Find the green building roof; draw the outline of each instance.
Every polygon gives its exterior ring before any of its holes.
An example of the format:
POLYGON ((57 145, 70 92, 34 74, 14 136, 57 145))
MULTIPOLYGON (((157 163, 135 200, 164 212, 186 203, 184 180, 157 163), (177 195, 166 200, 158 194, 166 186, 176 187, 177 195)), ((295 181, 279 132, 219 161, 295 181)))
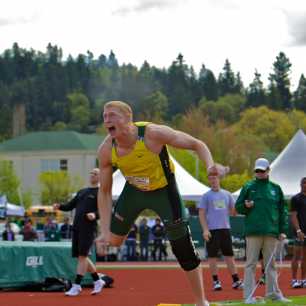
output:
POLYGON ((84 134, 72 131, 54 131, 50 132, 34 132, 23 135, 0 143, 0 152, 11 152, 34 151, 67 150, 97 150, 104 138, 104 136, 96 134, 84 134))

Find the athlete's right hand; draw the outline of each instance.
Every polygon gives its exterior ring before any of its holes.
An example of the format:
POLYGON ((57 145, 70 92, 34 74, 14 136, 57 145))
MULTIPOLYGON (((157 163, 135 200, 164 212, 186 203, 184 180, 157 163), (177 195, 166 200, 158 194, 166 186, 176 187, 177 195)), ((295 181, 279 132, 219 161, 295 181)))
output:
POLYGON ((211 237, 211 234, 209 230, 205 230, 204 229, 203 236, 205 240, 205 241, 209 241, 211 237))
POLYGON ((228 166, 224 166, 220 164, 216 163, 215 164, 207 168, 207 175, 210 176, 217 176, 221 178, 222 178, 227 174, 229 173, 230 169, 228 166))
POLYGON ((102 256, 107 255, 109 244, 110 246, 110 234, 108 233, 102 233, 96 238, 95 243, 96 241, 96 250, 98 255, 102 256))

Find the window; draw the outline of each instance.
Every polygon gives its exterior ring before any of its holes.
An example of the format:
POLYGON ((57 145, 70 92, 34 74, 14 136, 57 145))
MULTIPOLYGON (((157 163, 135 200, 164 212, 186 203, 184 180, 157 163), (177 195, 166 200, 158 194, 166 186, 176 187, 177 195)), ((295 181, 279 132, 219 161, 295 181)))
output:
POLYGON ((61 161, 60 159, 60 170, 68 170, 68 161, 66 159, 62 159, 61 161))
POLYGON ((68 161, 65 159, 60 160, 52 159, 45 159, 41 160, 41 172, 50 171, 67 170, 68 168, 68 161))

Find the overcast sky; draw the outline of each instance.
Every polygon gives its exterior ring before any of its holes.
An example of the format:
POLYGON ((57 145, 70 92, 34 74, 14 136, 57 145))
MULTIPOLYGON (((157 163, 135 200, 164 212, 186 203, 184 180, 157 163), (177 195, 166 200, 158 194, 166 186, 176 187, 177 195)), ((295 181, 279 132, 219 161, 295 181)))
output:
POLYGON ((222 69, 226 58, 228 58, 235 72, 239 71, 246 86, 253 79, 255 68, 261 73, 263 82, 268 85, 268 76, 272 71, 272 64, 280 51, 285 52, 292 64, 292 84, 294 89, 302 72, 306 75, 306 0, 85 0, 0 0, 0 53, 11 47, 15 41, 21 47, 44 51, 49 42, 62 47, 65 57, 69 54, 75 56, 88 50, 92 51, 97 58, 100 54, 108 55, 112 48, 120 63, 131 63, 140 67, 145 60, 159 68, 169 67, 178 54, 182 53, 187 64, 193 65, 197 73, 203 63, 218 76, 222 69))

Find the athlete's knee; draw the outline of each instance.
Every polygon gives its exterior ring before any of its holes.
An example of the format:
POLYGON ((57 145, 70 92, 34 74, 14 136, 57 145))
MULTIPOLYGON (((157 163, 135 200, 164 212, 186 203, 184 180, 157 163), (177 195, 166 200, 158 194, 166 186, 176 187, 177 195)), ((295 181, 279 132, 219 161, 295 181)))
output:
POLYGON ((179 222, 166 225, 167 233, 169 239, 172 247, 172 250, 178 261, 181 267, 186 271, 190 271, 198 267, 200 263, 200 259, 198 254, 194 246, 188 224, 184 221, 179 222))

